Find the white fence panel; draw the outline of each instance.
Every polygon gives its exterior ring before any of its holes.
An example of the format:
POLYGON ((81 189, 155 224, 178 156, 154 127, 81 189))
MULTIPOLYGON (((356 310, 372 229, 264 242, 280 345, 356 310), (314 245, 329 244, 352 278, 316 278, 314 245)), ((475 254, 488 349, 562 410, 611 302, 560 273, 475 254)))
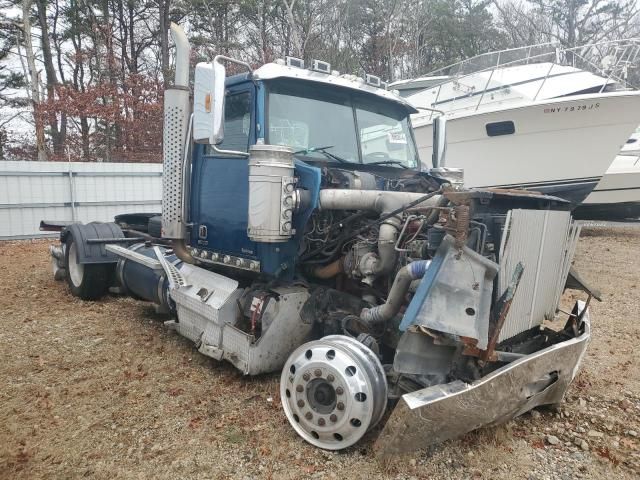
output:
POLYGON ((162 191, 162 164, 123 163, 37 162, 8 161, 0 163, 0 239, 10 239, 36 237, 44 233, 38 231, 40 220, 75 221, 85 222, 94 221, 112 221, 116 214, 139 212, 160 212, 162 191))

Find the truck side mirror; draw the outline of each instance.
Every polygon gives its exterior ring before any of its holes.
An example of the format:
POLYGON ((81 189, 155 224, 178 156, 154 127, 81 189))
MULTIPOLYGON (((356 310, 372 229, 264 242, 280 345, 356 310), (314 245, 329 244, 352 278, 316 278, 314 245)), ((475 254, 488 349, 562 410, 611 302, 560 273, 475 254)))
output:
POLYGON ((225 84, 226 70, 223 64, 220 62, 218 57, 215 57, 213 64, 213 88, 213 131, 212 144, 217 145, 221 144, 224 139, 224 127, 225 105, 225 84))
POLYGON ((224 117, 225 83, 226 71, 224 66, 217 57, 212 63, 198 63, 195 70, 194 97, 193 137, 195 142, 213 145, 220 145, 224 139, 224 117))
POLYGON ((446 130, 446 119, 443 114, 434 119, 433 124, 433 135, 432 158, 432 164, 433 168, 444 167, 446 162, 446 149, 447 145, 446 130))
POLYGON ((222 150, 215 147, 223 142, 224 138, 225 86, 226 70, 222 62, 224 61, 240 65, 247 69, 250 76, 253 70, 248 63, 218 54, 211 63, 198 63, 196 66, 194 92, 193 127, 193 138, 195 142, 209 144, 214 146, 213 150, 218 153, 245 157, 249 155, 245 152, 222 150))

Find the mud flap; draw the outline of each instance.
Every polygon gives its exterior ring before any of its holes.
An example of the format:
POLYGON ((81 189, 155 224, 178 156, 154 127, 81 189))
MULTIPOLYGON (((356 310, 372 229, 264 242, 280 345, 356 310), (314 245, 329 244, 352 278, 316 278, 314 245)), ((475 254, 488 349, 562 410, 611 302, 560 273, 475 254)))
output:
POLYGON ((119 226, 114 223, 92 222, 87 224, 75 223, 68 225, 62 230, 60 235, 61 243, 65 243, 70 234, 78 245, 77 256, 78 264, 104 264, 109 263, 114 264, 118 261, 118 257, 114 254, 106 249, 107 243, 89 243, 89 240, 104 239, 120 239, 125 236, 119 226))
MULTIPOLYGON (((588 309, 582 315, 583 329, 579 336, 551 346, 510 363, 470 384, 458 381, 426 388, 402 396, 373 447, 376 454, 383 457, 409 452, 457 437, 481 427, 500 424, 516 417, 537 406, 561 402, 571 382, 576 376, 590 340, 590 323, 588 309)), ((579 312, 585 308, 584 302, 578 302, 579 312)))

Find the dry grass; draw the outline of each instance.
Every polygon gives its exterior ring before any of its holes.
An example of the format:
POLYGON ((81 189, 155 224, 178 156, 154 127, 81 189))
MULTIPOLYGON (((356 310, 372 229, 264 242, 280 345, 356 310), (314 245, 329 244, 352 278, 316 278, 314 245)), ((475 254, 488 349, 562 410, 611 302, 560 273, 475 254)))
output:
MULTIPOLYGON (((371 455, 372 434, 365 438, 361 445, 340 453, 323 452, 306 444, 296 436, 282 415, 278 395, 278 374, 245 379, 230 366, 199 355, 188 341, 165 329, 149 305, 126 298, 110 297, 98 303, 86 303, 69 296, 64 284, 54 282, 48 269, 47 242, 13 242, 0 244, 0 266, 4 274, 0 290, 0 383, 0 478, 346 478, 426 478, 439 477, 528 478, 532 468, 541 461, 536 453, 555 454, 544 445, 544 431, 563 421, 547 411, 537 420, 527 415, 503 427, 474 432, 461 439, 382 465, 371 455)), ((622 394, 640 399, 639 344, 640 301, 637 286, 640 263, 640 231, 589 230, 581 240, 576 264, 583 275, 602 287, 606 302, 593 305, 594 337, 584 367, 564 408, 571 422, 592 421, 593 414, 578 405, 577 397, 592 397, 591 405, 616 424, 603 441, 615 433, 621 436, 619 448, 608 451, 592 449, 575 475, 597 478, 604 476, 635 478, 640 472, 638 440, 623 435, 630 428, 640 431, 639 410, 619 408, 622 394)))

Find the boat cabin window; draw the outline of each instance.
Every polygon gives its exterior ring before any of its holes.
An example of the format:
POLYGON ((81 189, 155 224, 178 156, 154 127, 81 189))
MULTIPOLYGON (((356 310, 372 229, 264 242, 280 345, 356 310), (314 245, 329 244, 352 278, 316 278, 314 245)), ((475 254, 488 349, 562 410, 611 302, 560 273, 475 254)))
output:
POLYGON ((498 136, 514 134, 515 132, 515 126, 513 121, 503 121, 501 122, 495 122, 486 124, 486 129, 487 135, 491 137, 498 136))

